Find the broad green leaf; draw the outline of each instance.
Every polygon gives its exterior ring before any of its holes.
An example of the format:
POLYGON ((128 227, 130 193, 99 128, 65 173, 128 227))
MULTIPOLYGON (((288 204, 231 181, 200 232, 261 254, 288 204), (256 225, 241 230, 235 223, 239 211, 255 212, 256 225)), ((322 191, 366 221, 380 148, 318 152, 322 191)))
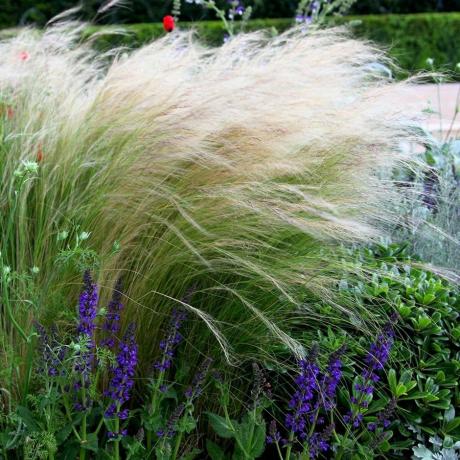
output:
POLYGON ((212 441, 208 439, 206 441, 206 446, 208 455, 210 456, 211 460, 225 460, 225 453, 217 444, 212 441))
POLYGON ((91 433, 87 435, 87 437, 86 442, 81 441, 81 447, 85 449, 86 450, 90 450, 96 452, 98 451, 98 438, 96 433, 91 433))
POLYGON ((29 430, 31 432, 35 431, 36 432, 44 431, 42 424, 34 418, 34 416, 31 411, 27 408, 23 406, 17 406, 16 412, 22 420, 29 430))
POLYGON ((255 426, 250 453, 253 458, 257 458, 261 456, 265 450, 266 428, 265 423, 255 426))
POLYGON ((397 381, 396 372, 394 369, 390 369, 388 373, 388 381, 392 394, 396 396, 397 394, 397 381))
MULTIPOLYGON (((233 438, 235 435, 234 429, 230 423, 228 423, 226 419, 216 414, 207 412, 210 423, 214 430, 220 437, 225 438, 233 438)), ((232 422, 234 427, 237 422, 232 422)))

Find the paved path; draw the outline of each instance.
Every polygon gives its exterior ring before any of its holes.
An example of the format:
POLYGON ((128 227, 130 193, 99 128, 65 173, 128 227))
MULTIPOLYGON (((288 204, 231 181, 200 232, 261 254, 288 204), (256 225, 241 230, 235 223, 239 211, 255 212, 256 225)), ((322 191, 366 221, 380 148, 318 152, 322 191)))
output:
POLYGON ((450 83, 439 86, 439 95, 438 92, 438 85, 431 84, 416 85, 407 89, 407 100, 402 100, 402 104, 414 105, 422 111, 428 108, 436 112, 428 116, 423 125, 430 130, 434 135, 445 137, 452 125, 452 134, 460 138, 460 112, 457 116, 453 125, 451 121, 455 118, 456 106, 460 111, 460 83, 450 83))

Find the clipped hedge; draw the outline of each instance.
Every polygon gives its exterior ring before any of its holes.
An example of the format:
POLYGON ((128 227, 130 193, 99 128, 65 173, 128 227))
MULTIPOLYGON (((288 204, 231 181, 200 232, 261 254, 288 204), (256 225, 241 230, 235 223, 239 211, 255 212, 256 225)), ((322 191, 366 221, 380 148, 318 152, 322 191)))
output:
POLYGON ((370 39, 378 43, 390 46, 390 53, 399 63, 402 68, 410 72, 426 68, 426 58, 433 58, 436 64, 451 69, 460 61, 460 43, 459 39, 460 29, 460 13, 424 13, 420 14, 398 15, 371 15, 353 18, 361 21, 355 28, 357 34, 370 39))
MULTIPOLYGON (((397 61, 403 70, 410 72, 426 68, 426 58, 433 58, 437 64, 452 69, 460 59, 460 47, 458 38, 460 31, 460 13, 426 13, 407 15, 381 15, 351 16, 334 20, 338 23, 352 23, 353 29, 358 36, 368 38, 389 48, 390 53, 397 61)), ((95 39, 96 46, 100 49, 109 49, 115 46, 123 46, 136 47, 164 34, 161 23, 132 24, 124 27, 128 34, 124 35, 110 34, 99 36, 95 39)), ((181 22, 180 27, 186 29, 195 29, 198 36, 210 45, 217 45, 223 42, 225 32, 220 21, 207 21, 203 22, 181 22)), ((275 32, 281 32, 290 27, 293 23, 291 19, 257 19, 249 22, 247 30, 269 29, 275 32)), ((89 37, 95 32, 115 30, 115 26, 97 26, 88 28, 85 36, 89 37)))

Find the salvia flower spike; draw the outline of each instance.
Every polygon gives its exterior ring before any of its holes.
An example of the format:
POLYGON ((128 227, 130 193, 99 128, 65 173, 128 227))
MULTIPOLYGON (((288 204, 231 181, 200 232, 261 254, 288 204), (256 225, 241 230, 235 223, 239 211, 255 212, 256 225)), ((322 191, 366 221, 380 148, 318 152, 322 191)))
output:
POLYGON ((102 340, 101 344, 111 349, 113 349, 115 345, 115 341, 116 335, 120 330, 120 314, 123 307, 122 300, 122 282, 119 278, 113 291, 111 300, 108 305, 106 318, 103 325, 103 329, 108 336, 102 340))
MULTIPOLYGON (((107 418, 117 418, 120 420, 124 420, 128 418, 129 413, 127 409, 122 409, 122 406, 129 400, 131 390, 134 384, 134 379, 135 371, 138 359, 138 350, 135 338, 135 326, 132 322, 129 326, 124 336, 119 345, 119 349, 116 358, 116 365, 110 369, 111 374, 111 378, 106 395, 110 398, 111 402, 104 415, 107 418)), ((123 436, 123 432, 115 433, 118 436, 123 436)))

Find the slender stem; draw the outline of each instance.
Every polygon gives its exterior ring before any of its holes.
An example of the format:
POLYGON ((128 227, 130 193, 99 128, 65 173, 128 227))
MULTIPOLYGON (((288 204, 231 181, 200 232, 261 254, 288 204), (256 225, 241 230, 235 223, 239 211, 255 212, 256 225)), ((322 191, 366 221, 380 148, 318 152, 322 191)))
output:
POLYGON ((86 456, 86 450, 83 446, 86 442, 86 432, 87 426, 86 413, 83 417, 82 424, 81 442, 80 455, 80 460, 85 460, 86 456))
POLYGON ((102 416, 100 421, 96 429, 95 434, 97 435, 102 427, 104 422, 104 416, 102 416))
POLYGON ((86 450, 83 446, 87 441, 87 424, 86 401, 86 391, 84 379, 82 376, 82 398, 83 406, 84 413, 82 421, 81 434, 80 460, 85 460, 86 456, 86 450))
POLYGON ((282 460, 284 460, 282 454, 279 444, 280 443, 276 441, 275 443, 279 459, 282 460))
POLYGON ((226 18, 225 17, 225 13, 221 10, 215 5, 214 1, 211 1, 207 0, 206 3, 207 7, 214 10, 219 18, 222 20, 225 28, 230 35, 233 36, 233 27, 230 26, 226 18))
MULTIPOLYGON (((66 397, 63 397, 63 402, 65 410, 65 412, 68 418, 72 425, 72 429, 75 435, 79 442, 81 442, 81 438, 73 423, 71 412, 69 407, 68 402, 66 397)), ((65 395, 65 391, 62 385, 61 384, 61 394, 65 395)))
POLYGON ((291 453, 293 440, 294 438, 294 433, 292 430, 289 435, 287 447, 286 449, 286 453, 285 460, 290 460, 291 453))
POLYGON ((460 103, 460 87, 458 88, 455 106, 455 112, 453 117, 452 118, 450 126, 448 132, 447 132, 445 140, 448 141, 451 134, 457 117, 460 109, 459 107, 460 103))
POLYGON ((176 439, 175 446, 172 458, 172 460, 176 460, 177 456, 179 452, 180 446, 182 441, 183 433, 181 432, 180 431, 176 439))
MULTIPOLYGON (((119 442, 120 434, 120 420, 118 416, 115 419, 115 431, 116 439, 114 442, 114 460, 119 460, 120 456, 120 451, 119 447, 120 441, 119 442)), ((117 413, 118 413, 120 409, 120 405, 118 402, 117 404, 117 413)))
POLYGON ((246 451, 244 447, 241 443, 241 441, 236 433, 235 427, 234 427, 232 422, 229 416, 228 409, 226 405, 223 406, 224 410, 224 413, 227 424, 229 425, 231 429, 235 434, 235 440, 238 446, 246 459, 250 459, 251 458, 246 451))
MULTIPOLYGON (((10 320, 14 327, 21 336, 26 342, 27 343, 29 342, 29 338, 25 332, 16 320, 13 313, 9 299, 8 295, 7 295, 5 296, 4 297, 4 303, 10 320)), ((2 292, 7 292, 8 287, 8 283, 4 278, 3 272, 2 274, 2 292)), ((3 264, 3 262, 1 267, 2 271, 2 273, 4 268, 3 264)))
MULTIPOLYGON (((157 402, 157 397, 159 389, 163 382, 164 376, 164 372, 160 372, 158 378, 155 383, 155 385, 152 391, 150 408, 149 409, 149 416, 153 416, 156 410, 157 402)), ((152 448, 152 434, 151 430, 147 430, 146 436, 147 446, 147 451, 150 452, 152 448)))
POLYGON ((438 109, 440 126, 440 136, 442 136, 443 128, 442 112, 441 105, 441 81, 442 80, 438 79, 437 85, 437 89, 438 109))

